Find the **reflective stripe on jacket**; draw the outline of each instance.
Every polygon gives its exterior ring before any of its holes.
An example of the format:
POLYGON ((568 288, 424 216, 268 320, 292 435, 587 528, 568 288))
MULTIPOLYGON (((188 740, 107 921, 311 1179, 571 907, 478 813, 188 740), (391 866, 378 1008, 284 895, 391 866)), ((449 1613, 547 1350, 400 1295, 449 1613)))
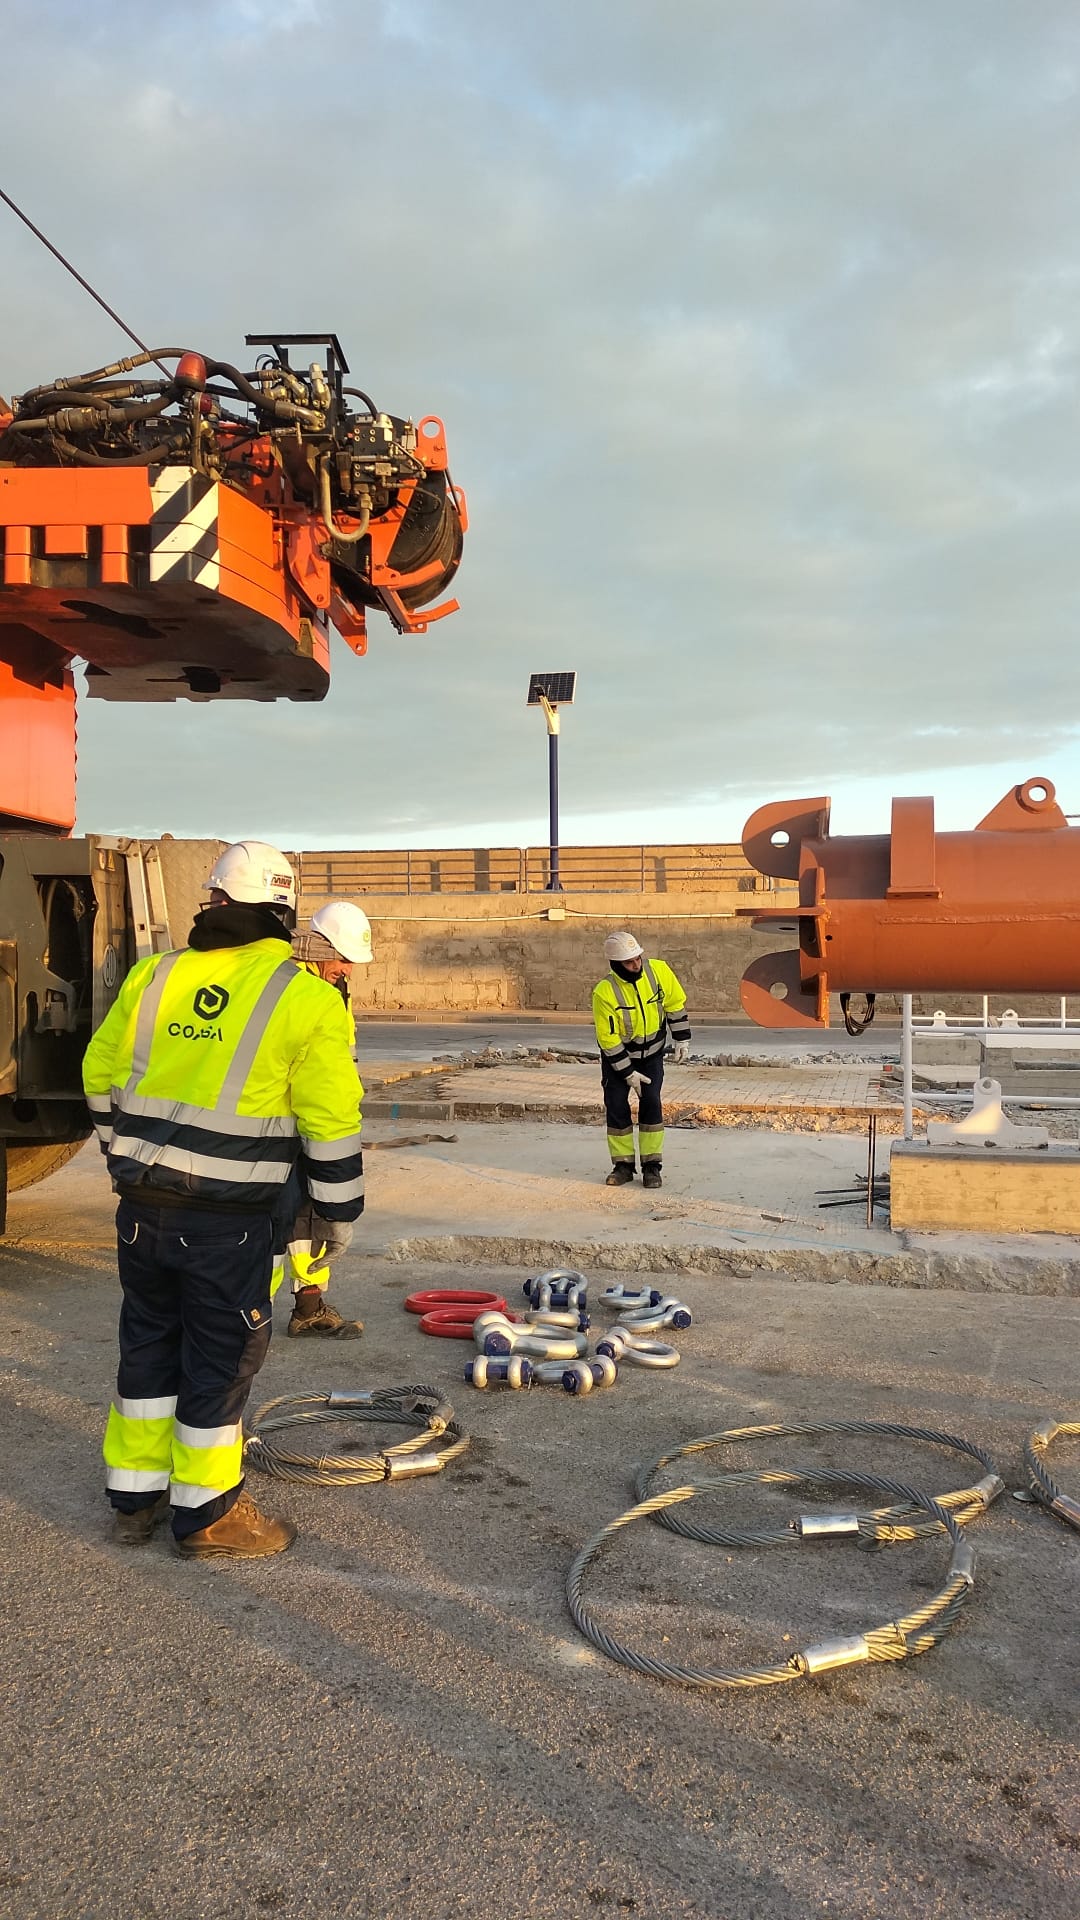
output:
POLYGON ((644 958, 640 975, 631 983, 612 973, 596 984, 592 1001, 595 1030, 602 1057, 614 1071, 625 1076, 639 1066, 641 1062, 663 1051, 669 1031, 677 1039, 690 1039, 685 992, 673 971, 664 961, 644 958))
POLYGON ((296 1164, 316 1211, 327 1219, 354 1221, 364 1209, 359 1110, 362 1090, 351 1055, 348 1014, 337 990, 294 965, 286 942, 271 938, 240 946, 200 951, 190 948, 141 960, 132 970, 84 1056, 84 1090, 113 1181, 126 1190, 166 1191, 191 1203, 270 1211, 296 1164))

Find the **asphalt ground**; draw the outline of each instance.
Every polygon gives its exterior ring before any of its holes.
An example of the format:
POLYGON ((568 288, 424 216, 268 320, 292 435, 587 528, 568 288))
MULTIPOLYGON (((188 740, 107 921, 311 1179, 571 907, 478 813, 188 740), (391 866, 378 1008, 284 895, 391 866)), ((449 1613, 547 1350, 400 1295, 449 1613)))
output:
MULTIPOLYGON (((585 1539, 630 1503, 635 1465, 702 1432, 761 1421, 866 1417, 933 1426, 979 1439, 1015 1486, 1024 1436, 1046 1413, 1069 1417, 1080 1309, 1075 1301, 816 1286, 791 1273, 771 1281, 680 1281, 697 1317, 673 1374, 623 1373, 615 1390, 575 1400, 555 1390, 479 1395, 459 1381, 467 1347, 423 1338, 400 1306, 408 1288, 467 1276, 411 1271, 357 1251, 342 1263, 334 1297, 368 1322, 363 1343, 322 1345, 276 1340, 254 1396, 424 1382, 449 1392, 474 1445, 444 1476, 370 1488, 309 1490, 251 1477, 257 1496, 301 1528, 292 1553, 264 1564, 184 1564, 162 1539, 136 1553, 109 1544, 98 1447, 116 1356, 110 1196, 70 1172, 12 1198, 12 1239, 0 1249, 0 1538, 6 1602, 6 1655, 0 1674, 0 1907, 7 1920, 285 1920, 617 1915, 802 1920, 804 1916, 1072 1920, 1080 1906, 1080 1770, 1075 1749, 1080 1673, 1075 1607, 1080 1535, 1005 1495, 970 1535, 979 1555, 974 1592, 958 1626, 939 1648, 902 1666, 861 1666, 764 1692, 694 1693, 623 1671, 580 1641, 564 1605, 565 1570, 585 1539)), ((597 1565, 587 1588, 607 1629, 666 1657, 728 1667, 778 1659, 814 1639, 884 1621, 932 1594, 949 1558, 944 1541, 864 1555, 843 1542, 735 1552, 681 1541, 648 1523, 629 1531, 597 1565)), ((770 1463, 840 1460, 944 1490, 969 1479, 968 1464, 911 1443, 817 1442, 771 1442, 770 1463)), ((786 1517, 792 1501, 754 1491, 722 1512, 786 1517)), ((1058 1477, 1080 1492, 1080 1446, 1054 1448, 1058 1477)), ((516 1292, 521 1275, 471 1270, 466 1282, 516 1292)), ((745 1449, 728 1464, 766 1463, 765 1449, 745 1449)))

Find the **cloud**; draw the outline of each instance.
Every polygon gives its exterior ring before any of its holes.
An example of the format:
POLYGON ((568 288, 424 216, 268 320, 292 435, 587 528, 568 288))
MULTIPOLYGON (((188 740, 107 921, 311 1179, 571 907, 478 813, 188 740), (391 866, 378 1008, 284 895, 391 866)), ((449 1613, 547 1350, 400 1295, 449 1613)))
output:
MULTIPOLYGON (((218 832, 279 818, 285 780, 296 838, 449 830, 488 821, 492 838, 535 806, 540 741, 522 702, 530 669, 576 666, 580 698, 564 743, 565 809, 573 817, 770 798, 818 781, 983 764, 1065 747, 1080 700, 1076 313, 1080 260, 1074 206, 1080 25, 1070 5, 870 0, 761 0, 719 8, 709 0, 580 0, 573 8, 509 9, 493 0, 216 4, 167 11, 108 0, 93 8, 15 3, 4 184, 140 332, 235 358, 245 329, 336 327, 361 383, 394 411, 442 413, 472 516, 455 617, 423 638, 399 640, 375 618, 367 661, 335 647, 333 692, 322 708, 82 709, 82 824, 218 832)), ((0 391, 101 361, 121 348, 114 331, 21 228, 0 226, 0 391)))

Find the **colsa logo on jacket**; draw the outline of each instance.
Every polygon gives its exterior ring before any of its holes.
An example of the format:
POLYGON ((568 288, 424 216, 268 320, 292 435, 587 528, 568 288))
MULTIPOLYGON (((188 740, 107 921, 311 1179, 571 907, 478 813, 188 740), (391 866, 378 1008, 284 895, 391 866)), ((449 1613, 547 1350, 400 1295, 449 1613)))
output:
MULTIPOLYGON (((193 1011, 198 1020, 211 1023, 216 1021, 228 1006, 230 998, 228 991, 219 985, 208 985, 197 990, 192 1001, 193 1011)), ((191 1023, 184 1024, 174 1021, 169 1024, 168 1031, 171 1037, 182 1037, 187 1040, 224 1040, 220 1027, 212 1024, 197 1026, 191 1023)))
POLYGON ((193 1000, 193 1010, 197 1017, 204 1020, 215 1020, 226 1010, 230 997, 227 990, 217 984, 201 987, 195 994, 193 1000))

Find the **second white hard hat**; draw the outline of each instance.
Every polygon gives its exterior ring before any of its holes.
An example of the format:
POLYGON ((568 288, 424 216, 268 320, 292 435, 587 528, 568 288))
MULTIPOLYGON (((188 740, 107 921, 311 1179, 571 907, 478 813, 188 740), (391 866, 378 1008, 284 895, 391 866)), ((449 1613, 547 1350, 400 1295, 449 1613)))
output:
POLYGON ((371 927, 366 914, 351 901, 329 901, 312 916, 311 924, 312 930, 321 934, 342 958, 352 963, 369 964, 373 959, 371 927))
POLYGON ((267 843, 252 840, 236 843, 226 848, 214 864, 205 884, 205 890, 215 889, 223 892, 235 903, 266 903, 295 911, 297 900, 296 880, 288 859, 280 850, 267 843))
POLYGON ((643 955, 643 948, 633 935, 625 931, 611 933, 606 939, 604 945, 604 955, 610 962, 625 962, 643 955))

